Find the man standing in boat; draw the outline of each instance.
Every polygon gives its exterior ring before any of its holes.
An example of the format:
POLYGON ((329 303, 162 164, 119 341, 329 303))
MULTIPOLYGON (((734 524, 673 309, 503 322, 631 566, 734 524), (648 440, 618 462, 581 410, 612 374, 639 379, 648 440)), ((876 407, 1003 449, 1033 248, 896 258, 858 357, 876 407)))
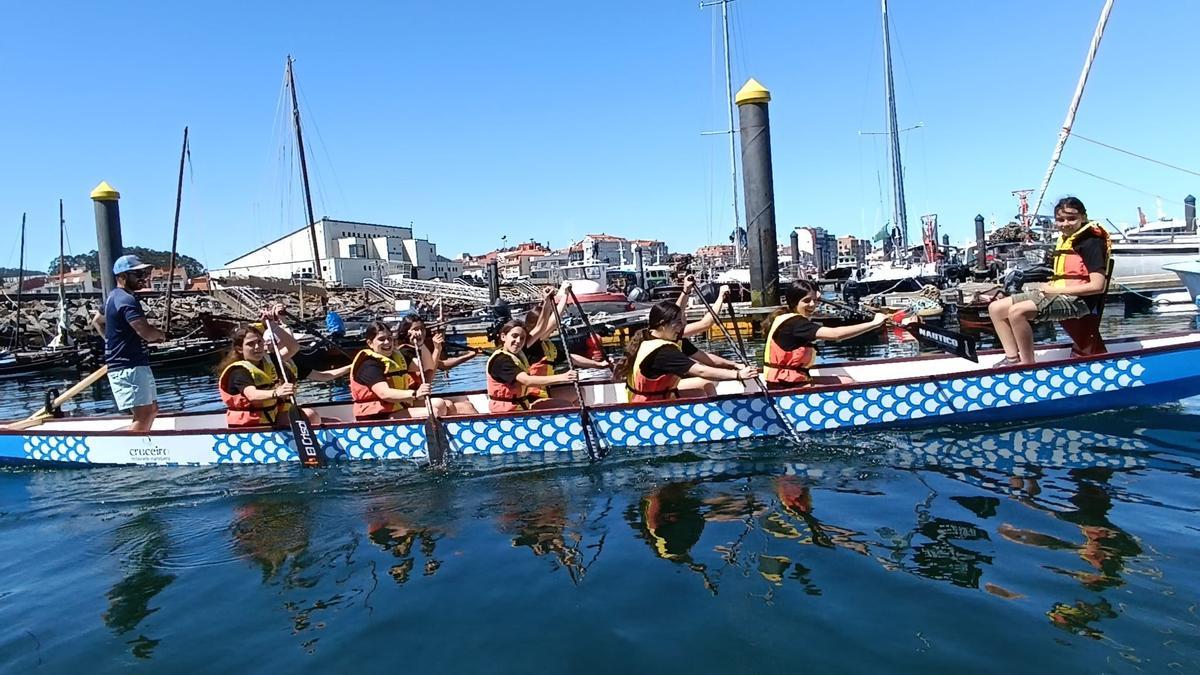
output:
POLYGON ((117 259, 113 268, 116 286, 106 299, 104 314, 105 348, 105 363, 108 367, 107 375, 118 409, 132 411, 133 421, 128 430, 138 432, 149 431, 158 411, 155 381, 149 363, 149 355, 145 343, 165 340, 165 334, 148 322, 140 302, 133 293, 145 287, 151 266, 143 263, 134 255, 126 255, 117 259))
POLYGON ((1076 197, 1065 197, 1056 204, 1054 214, 1060 234, 1054 253, 1053 275, 1048 283, 990 303, 988 310, 1005 353, 1000 365, 1035 364, 1033 336, 1031 322, 1062 321, 1081 318, 1095 312, 1103 301, 1107 282, 1108 262, 1111 256, 1111 244, 1107 231, 1096 222, 1089 222, 1084 204, 1076 197))

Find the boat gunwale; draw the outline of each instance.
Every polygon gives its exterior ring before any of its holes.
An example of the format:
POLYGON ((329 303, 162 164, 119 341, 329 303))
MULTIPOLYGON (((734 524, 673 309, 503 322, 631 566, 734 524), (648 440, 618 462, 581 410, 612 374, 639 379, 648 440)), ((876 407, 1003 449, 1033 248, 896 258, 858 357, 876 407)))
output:
MULTIPOLYGON (((1087 363, 1109 359, 1152 355, 1185 349, 1200 349, 1200 331, 1188 331, 1155 336, 1151 339, 1168 339, 1191 336, 1198 338, 1194 342, 1169 344, 1123 352, 1108 352, 1041 363, 996 367, 914 377, 830 385, 813 388, 805 387, 771 390, 769 395, 776 397, 815 394, 949 380, 983 374, 1016 372, 1070 364, 1087 363)), ((263 427, 232 429, 225 427, 186 429, 167 429, 133 433, 126 430, 32 429, 0 429, 0 436, 76 436, 81 435, 101 437, 160 437, 249 434, 254 433, 287 433, 286 429, 263 427)), ((612 403, 587 406, 594 413, 676 405, 686 405, 760 397, 762 391, 747 393, 732 393, 703 397, 676 399, 669 402, 658 401, 612 403)), ((488 419, 580 414, 577 406, 515 411, 501 415, 484 413, 440 417, 442 424, 467 423, 488 419)), ((325 430, 422 425, 426 422, 424 418, 336 422, 319 425, 314 429, 325 430)), ((896 363, 958 357, 940 354, 929 354, 884 361, 879 363, 896 363)), ((172 418, 219 414, 223 411, 196 411, 163 416, 172 418)), ((126 420, 127 416, 110 415, 98 417, 58 419, 111 421, 126 420)), ((309 405, 314 408, 346 405, 350 401, 331 401, 309 405)), ((1038 348, 1044 350, 1067 347, 1071 343, 1052 343, 1038 348)), ((1109 342, 1115 344, 1132 342, 1148 338, 1128 337, 1109 342)), ((869 364, 871 361, 847 361, 823 366, 869 364)), ((480 391, 454 393, 449 396, 467 396, 485 393, 480 391)), ((980 354, 998 353, 1003 350, 989 350, 980 354)))

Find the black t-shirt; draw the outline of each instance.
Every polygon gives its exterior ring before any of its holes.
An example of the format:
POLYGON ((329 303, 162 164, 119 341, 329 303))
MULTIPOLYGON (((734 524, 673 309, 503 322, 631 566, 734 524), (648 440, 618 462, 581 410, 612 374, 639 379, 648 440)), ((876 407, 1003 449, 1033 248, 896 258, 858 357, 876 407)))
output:
POLYGON ((385 370, 383 363, 374 358, 365 358, 365 356, 354 370, 353 377, 354 381, 370 389, 375 384, 386 381, 385 370))
POLYGON ((666 346, 662 346, 643 359, 640 369, 643 376, 649 379, 653 379, 666 375, 673 375, 683 378, 688 376, 688 372, 696 362, 689 357, 699 351, 689 340, 683 338, 680 349, 676 349, 666 346))
MULTIPOLYGON (((1082 234, 1074 241, 1073 248, 1080 257, 1089 273, 1107 274, 1107 254, 1105 242, 1101 236, 1088 231, 1082 234)), ((1091 310, 1095 310, 1104 300, 1103 294, 1096 294, 1081 297, 1091 310)))
MULTIPOLYGON (((523 351, 529 363, 532 364, 544 359, 546 354, 544 340, 539 340, 526 346, 523 351)), ((551 364, 555 365, 565 363, 565 359, 561 349, 557 345, 552 343, 555 348, 555 357, 551 364)))
POLYGON ((521 371, 514 360, 508 356, 504 355, 500 355, 489 360, 487 367, 487 372, 489 377, 498 382, 508 385, 515 383, 518 375, 521 371))
MULTIPOLYGON (((240 395, 247 386, 254 386, 253 378, 248 370, 240 366, 236 366, 231 369, 226 384, 226 392, 235 395, 240 395)), ((312 371, 312 369, 297 363, 297 379, 302 380, 312 371)), ((276 361, 273 356, 269 357, 272 364, 276 365, 276 373, 280 372, 276 361)))
POLYGON ((775 331, 773 335, 773 342, 782 349, 789 351, 812 345, 816 338, 816 333, 822 326, 803 316, 794 316, 784 321, 775 331))

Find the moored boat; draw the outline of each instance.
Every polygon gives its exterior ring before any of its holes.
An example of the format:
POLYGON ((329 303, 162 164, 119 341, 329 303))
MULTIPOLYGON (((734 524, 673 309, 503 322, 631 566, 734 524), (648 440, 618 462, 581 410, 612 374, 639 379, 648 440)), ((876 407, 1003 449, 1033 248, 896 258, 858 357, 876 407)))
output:
MULTIPOLYGON (((619 383, 588 384, 584 389, 593 429, 603 449, 656 447, 783 435, 785 423, 803 433, 848 428, 906 427, 1058 417, 1115 408, 1162 403, 1200 394, 1200 332, 1112 341, 1106 354, 1071 359, 1069 345, 1050 345, 1039 348, 1037 365, 996 368, 1001 352, 982 353, 978 363, 939 354, 892 361, 821 364, 814 372, 852 376, 856 383, 816 389, 772 392, 771 397, 786 419, 780 420, 753 384, 721 382, 716 397, 629 405, 619 383)), ((115 417, 52 419, 29 429, 0 429, 0 463, 67 464, 190 464, 295 462, 290 430, 229 431, 221 413, 185 413, 158 417, 149 435, 124 432, 129 418, 115 417)), ((577 408, 441 418, 450 455, 495 455, 533 453, 581 456, 586 447, 583 422, 577 408)), ((397 459, 424 460, 429 456, 424 419, 381 422, 332 423, 315 430, 327 457, 337 460, 397 459)), ((316 406, 325 417, 350 418, 349 404, 333 403, 316 406)), ((447 396, 471 401, 477 409, 487 410, 484 392, 447 396)))

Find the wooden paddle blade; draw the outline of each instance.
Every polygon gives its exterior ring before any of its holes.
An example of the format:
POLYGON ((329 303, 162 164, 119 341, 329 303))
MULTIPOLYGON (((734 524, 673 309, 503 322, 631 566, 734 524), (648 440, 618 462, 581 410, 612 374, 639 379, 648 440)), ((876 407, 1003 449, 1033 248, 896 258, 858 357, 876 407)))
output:
POLYGON ((917 324, 906 327, 907 331, 919 340, 945 352, 978 363, 977 344, 975 339, 960 333, 924 324, 917 324))
POLYGON ((299 458, 303 467, 314 468, 325 466, 325 457, 304 413, 294 404, 288 411, 290 425, 299 458))
POLYGON ((442 432, 442 427, 432 415, 432 410, 430 406, 430 416, 426 417, 425 428, 428 457, 431 465, 442 466, 446 463, 446 450, 447 444, 442 432))

